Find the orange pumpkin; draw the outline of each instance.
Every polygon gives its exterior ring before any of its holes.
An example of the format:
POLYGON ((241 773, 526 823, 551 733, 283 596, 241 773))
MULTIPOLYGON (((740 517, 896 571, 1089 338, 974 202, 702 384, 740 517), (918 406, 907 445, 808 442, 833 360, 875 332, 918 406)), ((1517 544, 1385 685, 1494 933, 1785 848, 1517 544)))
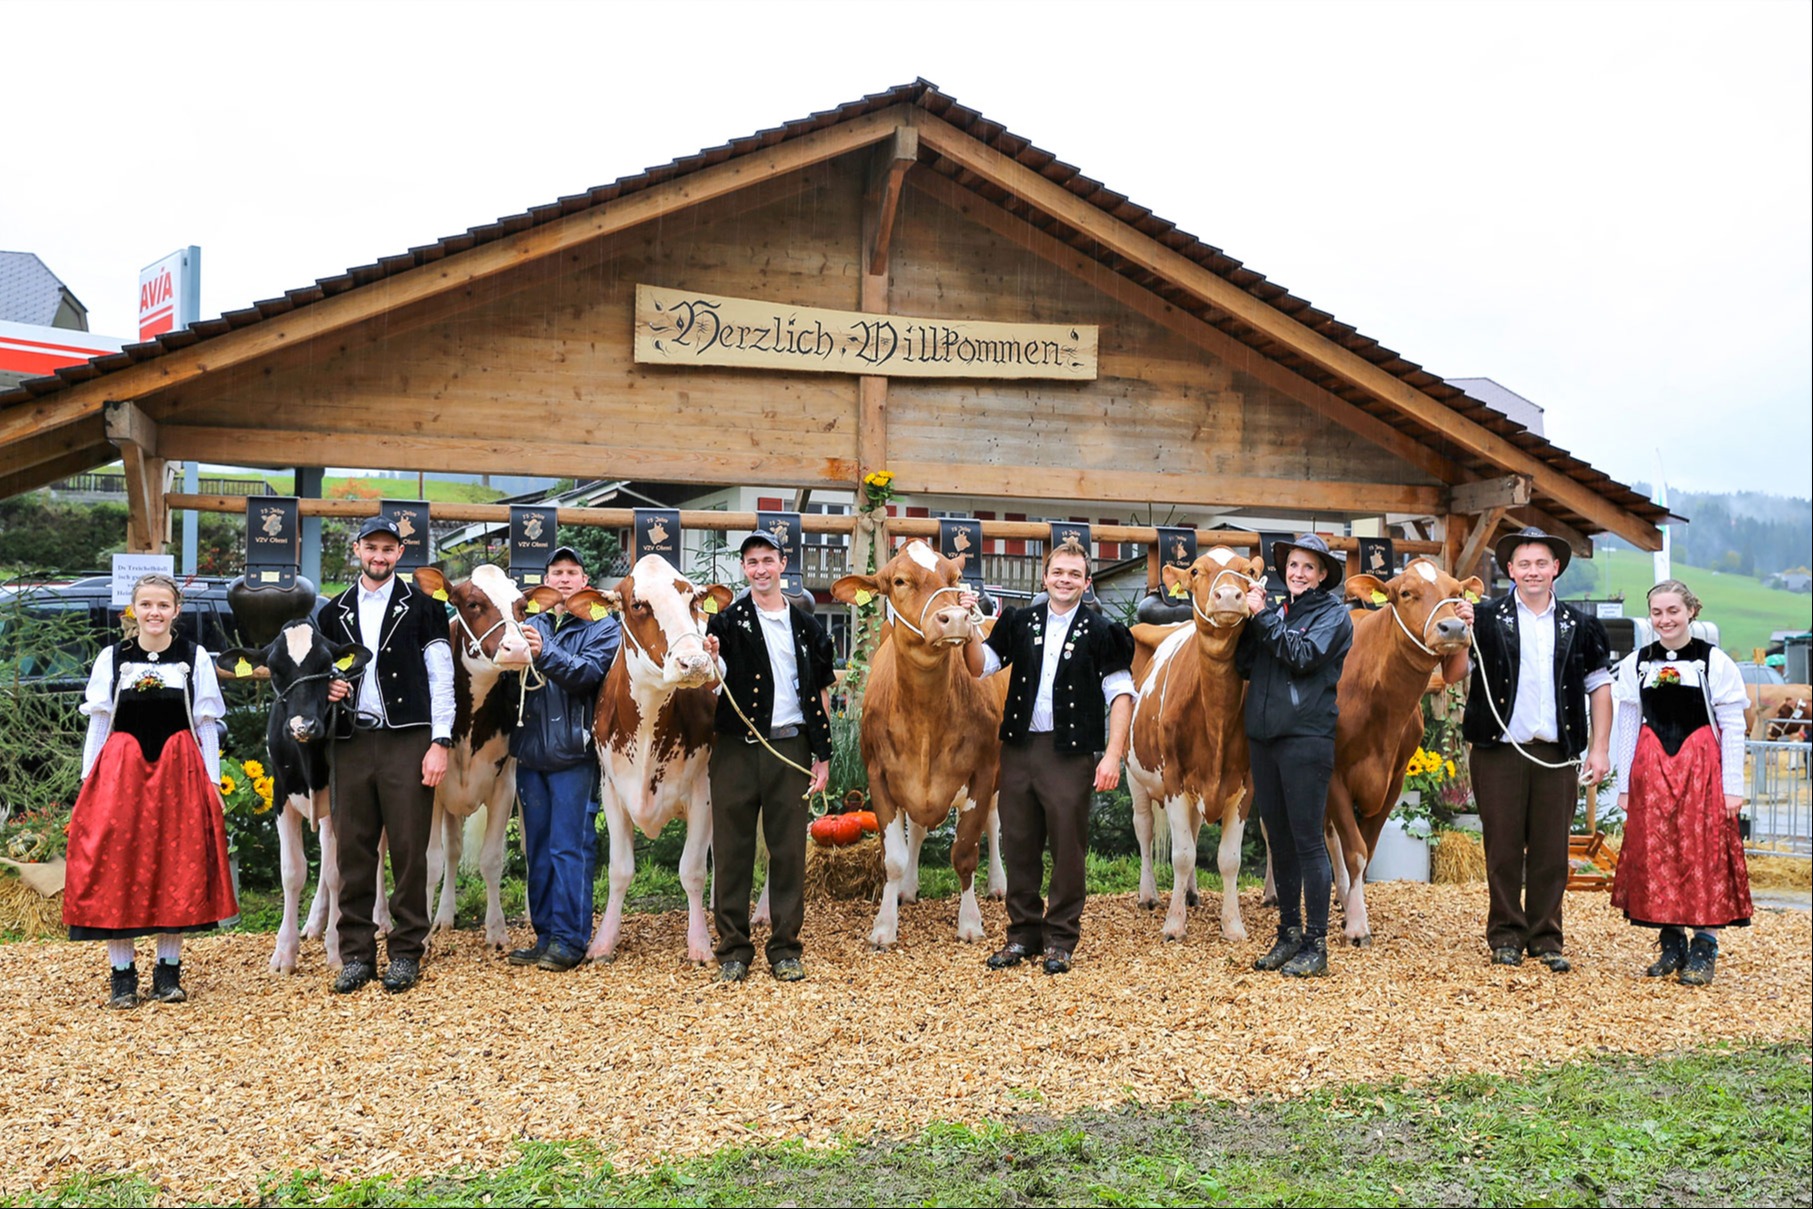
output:
POLYGON ((847 813, 844 817, 856 820, 859 824, 863 834, 879 832, 879 825, 875 812, 868 810, 860 810, 847 813))
POLYGON ((814 821, 809 827, 809 836, 822 847, 838 847, 850 845, 860 840, 863 834, 862 824, 853 815, 826 815, 814 821))

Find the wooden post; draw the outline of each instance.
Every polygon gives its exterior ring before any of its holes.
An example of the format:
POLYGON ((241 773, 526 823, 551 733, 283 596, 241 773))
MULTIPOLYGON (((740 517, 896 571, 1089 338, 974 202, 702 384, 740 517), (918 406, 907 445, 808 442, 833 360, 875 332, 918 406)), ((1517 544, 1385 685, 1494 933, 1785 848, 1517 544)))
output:
POLYGON ((1474 520, 1472 530, 1465 543, 1452 570, 1452 574, 1459 578, 1472 574, 1476 568, 1507 510, 1504 506, 1490 509, 1474 520))
POLYGON ((1444 518, 1443 529, 1443 543, 1441 559, 1444 566, 1451 574, 1456 573, 1463 547, 1471 527, 1472 518, 1462 513, 1450 513, 1444 518))
POLYGON ((169 539, 170 514, 166 504, 166 460, 157 456, 158 426, 137 404, 129 401, 107 401, 103 407, 103 424, 106 437, 120 452, 124 468, 128 499, 127 550, 134 553, 162 553, 169 539))

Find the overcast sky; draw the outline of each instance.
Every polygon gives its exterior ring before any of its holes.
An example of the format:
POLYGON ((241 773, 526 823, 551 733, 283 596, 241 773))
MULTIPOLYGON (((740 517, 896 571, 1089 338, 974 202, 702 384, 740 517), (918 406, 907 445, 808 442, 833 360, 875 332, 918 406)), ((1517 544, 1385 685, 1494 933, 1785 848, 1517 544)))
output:
POLYGON ((89 306, 92 331, 135 338, 137 270, 184 244, 202 247, 204 317, 919 76, 1441 376, 1489 376, 1546 408, 1548 437, 1624 482, 1654 477, 1658 449, 1670 483, 1689 489, 1813 493, 1813 138, 1809 3, 1131 3, 684 4, 428 3, 9 3, 0 4, 9 118, 0 202, 0 249, 34 251, 89 306))

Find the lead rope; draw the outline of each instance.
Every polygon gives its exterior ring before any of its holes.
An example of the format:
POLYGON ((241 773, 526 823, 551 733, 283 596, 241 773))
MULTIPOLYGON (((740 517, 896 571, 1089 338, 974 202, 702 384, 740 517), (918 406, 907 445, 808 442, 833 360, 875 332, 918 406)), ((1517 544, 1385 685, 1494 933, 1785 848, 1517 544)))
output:
MULTIPOLYGON (((1574 767, 1583 767, 1583 760, 1577 757, 1561 763, 1553 763, 1539 759, 1528 752, 1510 735, 1508 725, 1500 714, 1492 697, 1491 688, 1488 683, 1482 694, 1494 719, 1505 739, 1524 759, 1539 766, 1556 770, 1574 767)), ((1477 640, 1477 631, 1475 627, 1470 635, 1470 643, 1474 657, 1483 674, 1484 662, 1477 640)))
MULTIPOLYGON (((542 689, 547 684, 547 676, 533 665, 533 661, 519 673, 519 698, 517 714, 517 724, 520 728, 524 721, 528 693, 542 689)), ((475 659, 483 655, 483 640, 499 628, 511 623, 513 619, 502 617, 481 635, 475 635, 459 610, 454 610, 453 616, 467 636, 467 655, 475 659)))

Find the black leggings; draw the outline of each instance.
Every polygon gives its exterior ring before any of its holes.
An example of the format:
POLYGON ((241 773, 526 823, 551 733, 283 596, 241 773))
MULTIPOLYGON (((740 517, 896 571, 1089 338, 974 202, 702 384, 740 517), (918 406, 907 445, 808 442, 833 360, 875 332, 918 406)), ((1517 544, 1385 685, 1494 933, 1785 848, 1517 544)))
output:
POLYGON ((1302 927, 1306 939, 1327 936, 1332 874, 1323 828, 1327 791, 1334 765, 1333 737, 1286 737, 1268 742, 1250 741, 1255 810, 1265 826, 1279 905, 1280 927, 1302 927))

